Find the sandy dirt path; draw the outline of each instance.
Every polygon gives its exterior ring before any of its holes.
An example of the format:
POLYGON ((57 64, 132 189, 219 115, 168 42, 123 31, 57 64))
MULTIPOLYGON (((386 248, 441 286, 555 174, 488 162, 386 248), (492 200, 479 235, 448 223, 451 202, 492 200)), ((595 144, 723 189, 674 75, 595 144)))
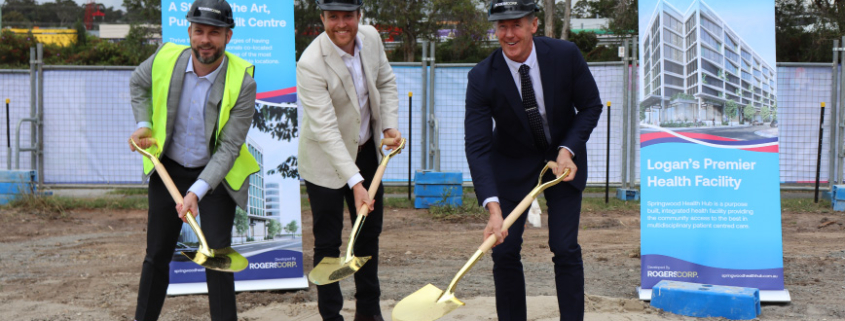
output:
MULTIPOLYGON (((146 211, 74 211, 59 218, 1 209, 0 217, 0 320, 132 320, 145 241, 146 211)), ((785 281, 794 301, 789 304, 765 304, 760 320, 845 320, 845 214, 829 212, 825 213, 783 213, 785 281), (835 222, 819 229, 827 221, 835 222)), ((428 283, 444 288, 481 241, 482 221, 445 222, 432 220, 427 211, 388 208, 382 236, 380 273, 384 313, 387 318, 397 301, 428 283)), ((579 239, 584 252, 587 301, 587 320, 693 320, 654 309, 636 299, 635 288, 639 282, 639 213, 634 211, 601 212, 583 212, 579 239)), ((547 228, 528 228, 523 253, 529 297, 530 320, 557 320, 551 253, 547 246, 547 228)), ((319 320, 316 311, 316 292, 313 286, 305 291, 261 291, 238 293, 239 318, 246 321, 282 320, 319 320)), ((486 256, 458 285, 457 296, 468 304, 442 320, 496 320, 490 258, 486 256)), ((209 320, 206 295, 168 297, 160 320, 209 320)), ((312 245, 310 211, 303 211, 305 269, 311 269, 312 245)), ((340 282, 347 302, 343 313, 351 316, 354 312, 354 285, 350 279, 340 282)))

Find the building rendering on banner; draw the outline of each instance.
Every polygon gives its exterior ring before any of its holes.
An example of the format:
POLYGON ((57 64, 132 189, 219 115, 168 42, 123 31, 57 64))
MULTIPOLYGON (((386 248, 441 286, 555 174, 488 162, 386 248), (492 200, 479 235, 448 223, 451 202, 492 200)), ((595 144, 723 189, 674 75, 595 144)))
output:
POLYGON ((641 121, 652 125, 686 127, 737 125, 747 123, 757 124, 772 121, 776 106, 776 70, 765 61, 722 19, 707 4, 700 0, 694 1, 684 14, 665 1, 659 0, 649 21, 647 32, 641 43, 642 61, 642 99, 640 107, 645 116, 641 121))
POLYGON ((280 208, 279 187, 279 183, 265 183, 265 212, 266 216, 271 217, 280 218, 280 208))
POLYGON ((249 198, 247 215, 249 219, 249 228, 246 236, 247 240, 258 241, 267 239, 269 223, 269 218, 265 208, 265 194, 263 149, 251 138, 247 136, 247 146, 250 153, 258 162, 260 169, 257 173, 251 175, 249 179, 249 198))

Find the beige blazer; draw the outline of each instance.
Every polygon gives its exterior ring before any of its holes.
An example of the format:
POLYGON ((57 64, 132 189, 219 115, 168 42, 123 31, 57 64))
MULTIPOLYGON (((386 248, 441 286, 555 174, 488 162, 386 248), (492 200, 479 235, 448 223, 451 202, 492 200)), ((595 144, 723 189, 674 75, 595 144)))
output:
MULTIPOLYGON (((330 39, 324 32, 320 35, 305 49, 297 65, 297 92, 299 103, 304 113, 298 152, 298 164, 301 177, 311 183, 328 188, 337 189, 345 186, 346 181, 360 171, 354 162, 357 156, 361 123, 360 109, 352 77, 330 39)), ((361 56, 363 69, 369 92, 373 138, 377 143, 385 129, 398 127, 398 97, 395 78, 386 56, 380 36, 374 27, 361 25, 357 31, 362 43, 361 56)))

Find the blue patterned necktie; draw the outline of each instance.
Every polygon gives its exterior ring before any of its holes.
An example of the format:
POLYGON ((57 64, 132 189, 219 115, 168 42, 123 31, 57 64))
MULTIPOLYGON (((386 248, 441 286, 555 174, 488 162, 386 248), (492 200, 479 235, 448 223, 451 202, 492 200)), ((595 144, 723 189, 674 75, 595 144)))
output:
POLYGON ((519 72, 521 80, 522 92, 522 103, 527 115, 535 146, 541 150, 545 150, 548 146, 545 135, 541 116, 539 110, 529 72, 530 67, 524 64, 519 67, 519 72))

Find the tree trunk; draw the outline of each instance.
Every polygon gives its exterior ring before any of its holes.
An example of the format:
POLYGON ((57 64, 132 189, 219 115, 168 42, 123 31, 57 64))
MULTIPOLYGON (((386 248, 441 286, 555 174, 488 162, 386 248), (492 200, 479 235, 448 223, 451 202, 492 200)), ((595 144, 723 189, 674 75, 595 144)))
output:
MULTIPOLYGON (((402 46, 405 58, 405 62, 414 62, 415 58, 416 39, 415 35, 406 32, 404 37, 402 46)), ((424 51, 427 48, 423 48, 424 51)))
POLYGON ((544 19, 545 25, 545 36, 552 38, 556 38, 554 31, 554 24, 555 0, 544 0, 545 15, 544 19))
POLYGON ((563 26, 561 35, 561 39, 566 40, 568 40, 569 30, 571 28, 570 24, 571 14, 571 0, 565 0, 565 12, 563 22, 563 26))

